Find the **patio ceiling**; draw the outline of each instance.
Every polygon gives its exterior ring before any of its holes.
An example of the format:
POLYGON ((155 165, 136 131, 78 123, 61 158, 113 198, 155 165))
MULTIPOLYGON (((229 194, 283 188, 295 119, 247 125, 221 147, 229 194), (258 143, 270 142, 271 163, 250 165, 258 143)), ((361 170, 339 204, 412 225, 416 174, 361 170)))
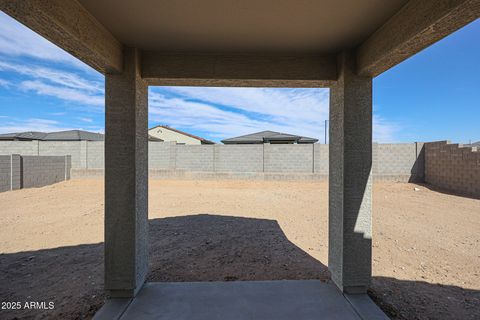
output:
POLYGON ((383 24, 408 1, 404 0, 319 0, 193 0, 162 1, 154 0, 120 1, 114 0, 80 0, 81 4, 89 11, 122 43, 143 49, 166 52, 201 53, 256 53, 317 54, 334 53, 342 49, 358 45, 383 24))
POLYGON ((142 52, 140 74, 151 85, 256 86, 289 86, 312 87, 330 86, 338 79, 337 54, 346 50, 355 53, 357 74, 372 77, 376 76, 474 20, 480 16, 480 0, 242 0, 178 0, 174 1, 146 0, 48 0, 0 0, 0 9, 102 73, 113 73, 123 71, 123 46, 135 47, 142 52))

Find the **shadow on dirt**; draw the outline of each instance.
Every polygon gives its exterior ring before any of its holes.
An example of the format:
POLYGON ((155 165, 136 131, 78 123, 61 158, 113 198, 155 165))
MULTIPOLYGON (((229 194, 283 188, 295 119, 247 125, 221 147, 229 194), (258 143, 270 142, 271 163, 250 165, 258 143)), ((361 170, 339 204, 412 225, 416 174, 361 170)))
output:
MULTIPOLYGON (((239 281, 243 280, 316 279, 329 282, 328 268, 288 240, 276 221, 270 220, 204 214, 150 220, 150 271, 147 281, 239 281)), ((53 301, 56 305, 54 310, 0 310, 0 319, 89 319, 104 303, 103 284, 103 244, 101 243, 0 255, 0 301, 53 301)), ((374 277, 369 295, 394 319, 480 319, 480 291, 420 282, 399 280, 392 278, 374 277), (452 300, 452 296, 464 298, 452 300)))

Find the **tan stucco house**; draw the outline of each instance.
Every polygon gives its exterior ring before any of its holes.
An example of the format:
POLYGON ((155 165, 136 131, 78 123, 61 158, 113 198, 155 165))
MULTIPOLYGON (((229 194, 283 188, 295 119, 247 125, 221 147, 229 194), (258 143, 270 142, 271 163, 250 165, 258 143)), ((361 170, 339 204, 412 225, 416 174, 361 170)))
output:
POLYGON ((163 125, 159 125, 149 129, 149 136, 162 141, 169 142, 175 142, 178 144, 196 145, 205 144, 214 144, 214 142, 179 130, 173 128, 168 126, 163 125))

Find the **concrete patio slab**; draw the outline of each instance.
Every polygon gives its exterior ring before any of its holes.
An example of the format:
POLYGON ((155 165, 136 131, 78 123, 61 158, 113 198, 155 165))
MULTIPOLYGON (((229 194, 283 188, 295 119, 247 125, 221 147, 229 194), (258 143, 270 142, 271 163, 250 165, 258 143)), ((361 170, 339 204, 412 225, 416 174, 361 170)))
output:
POLYGON ((113 299, 109 299, 101 309, 95 314, 94 319, 119 319, 128 307, 128 305, 134 300, 130 298, 117 298, 113 299))
POLYGON ((367 294, 345 294, 346 298, 352 306, 361 317, 362 319, 375 320, 388 320, 389 318, 385 314, 370 298, 367 294))
POLYGON ((358 311, 365 312, 369 317, 373 314, 383 316, 375 319, 388 319, 382 312, 366 295, 362 295, 362 308, 356 309, 333 284, 327 284, 317 280, 301 280, 299 281, 248 281, 224 282, 147 283, 130 304, 118 303, 113 299, 109 300, 105 305, 96 315, 94 319, 148 320, 152 319, 165 320, 231 320, 250 319, 269 320, 296 319, 300 320, 315 319, 338 319, 345 320, 372 319, 362 316, 358 311), (114 311, 114 303, 119 310, 114 311))

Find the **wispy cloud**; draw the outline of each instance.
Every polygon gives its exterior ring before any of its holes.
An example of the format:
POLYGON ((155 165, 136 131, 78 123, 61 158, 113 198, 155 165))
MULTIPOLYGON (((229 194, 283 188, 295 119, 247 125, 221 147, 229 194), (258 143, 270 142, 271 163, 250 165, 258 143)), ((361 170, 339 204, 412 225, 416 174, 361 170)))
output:
POLYGON ((14 57, 21 56, 63 63, 87 70, 93 70, 85 64, 50 42, 24 26, 13 19, 6 14, 0 11, 0 24, 2 32, 0 34, 0 54, 7 56, 14 57))
POLYGON ((373 119, 373 141, 380 143, 388 143, 395 142, 395 138, 397 133, 400 129, 400 125, 388 121, 382 117, 374 114, 373 119))
MULTIPOLYGON (((152 88, 149 95, 150 117, 153 121, 187 129, 199 130, 219 139, 265 130, 271 130, 302 135, 321 139, 325 133, 324 120, 328 119, 329 99, 328 89, 276 89, 254 88, 203 88, 181 87, 163 87, 161 88, 152 88)), ((395 140, 395 135, 400 127, 375 114, 373 122, 373 128, 374 140, 378 142, 390 142, 395 140)))
POLYGON ((98 106, 104 106, 104 98, 101 96, 91 96, 80 90, 57 86, 50 85, 40 81, 24 81, 20 83, 20 88, 24 90, 33 91, 37 94, 51 96, 60 99, 68 101, 72 101, 80 103, 85 105, 98 106))
POLYGON ((30 77, 35 79, 39 79, 43 81, 47 81, 53 84, 85 91, 93 94, 103 93, 103 82, 93 80, 89 80, 74 73, 65 70, 61 70, 37 66, 33 64, 23 65, 13 62, 4 62, 0 61, 0 70, 10 72, 14 72, 17 74, 30 77))
POLYGON ((269 116, 272 120, 300 122, 302 123, 317 122, 328 118, 328 89, 279 89, 257 88, 209 88, 187 87, 172 87, 167 89, 182 96, 186 99, 196 99, 214 104, 228 106, 243 111, 269 116))
POLYGON ((213 137, 223 138, 263 130, 272 130, 297 134, 314 137, 323 136, 323 121, 328 118, 328 90, 318 89, 274 89, 252 88, 202 88, 180 87, 151 88, 149 99, 151 119, 163 123, 207 132, 213 137))
POLYGON ((94 120, 92 118, 82 117, 78 117, 78 120, 89 123, 92 123, 94 120))
POLYGON ((0 11, 0 71, 11 75, 8 82, 0 79, 0 86, 7 86, 11 89, 27 91, 37 94, 56 98, 63 101, 72 103, 72 107, 76 108, 80 105, 87 108, 83 110, 92 111, 103 110, 104 102, 104 89, 102 76, 82 62, 0 11))
MULTIPOLYGON (((104 105, 104 88, 102 82, 96 74, 82 74, 83 76, 77 73, 64 70, 51 68, 42 66, 38 66, 32 63, 28 64, 22 64, 12 61, 0 61, 0 70, 9 73, 14 74, 16 79, 21 82, 15 83, 15 87, 21 90, 34 92, 38 95, 43 95, 53 97, 68 102, 72 102, 80 104, 84 107, 94 107, 101 110, 104 105)), ((10 87, 14 86, 11 80, 7 85, 10 87)))
POLYGON ((5 79, 0 79, 0 87, 3 87, 8 88, 10 85, 11 84, 10 81, 4 80, 5 79))
POLYGON ((50 132, 55 131, 70 130, 75 128, 73 128, 65 125, 53 120, 48 119, 32 118, 22 120, 14 120, 3 123, 0 123, 0 133, 8 133, 29 131, 33 131, 50 132))

